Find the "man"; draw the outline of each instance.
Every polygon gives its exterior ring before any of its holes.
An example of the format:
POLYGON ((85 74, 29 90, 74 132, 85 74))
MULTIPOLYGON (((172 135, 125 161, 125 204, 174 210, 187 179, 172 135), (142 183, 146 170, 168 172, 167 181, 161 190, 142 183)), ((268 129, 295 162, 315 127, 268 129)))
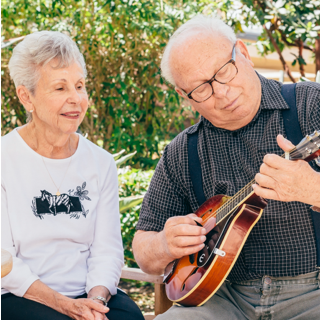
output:
MULTIPOLYGON (((143 204, 133 246, 136 261, 145 272, 153 274, 162 274, 165 268, 171 261, 197 252, 203 248, 206 230, 197 224, 203 221, 193 214, 199 206, 191 181, 188 164, 188 137, 198 130, 198 150, 201 166, 204 192, 206 199, 218 194, 233 195, 254 178, 258 184, 253 186, 256 194, 269 200, 261 218, 251 232, 236 263, 224 284, 203 306, 189 308, 174 306, 156 319, 200 319, 320 319, 320 279, 316 263, 316 249, 315 234, 309 209, 320 210, 320 169, 313 161, 312 166, 303 161, 291 161, 279 157, 283 152, 291 150, 293 145, 282 136, 286 135, 281 112, 289 108, 280 93, 281 83, 266 79, 255 72, 247 48, 241 40, 237 40, 231 28, 218 19, 201 16, 197 16, 179 28, 170 39, 163 56, 162 69, 164 77, 174 85, 178 94, 187 99, 202 116, 200 122, 181 133, 167 146, 156 170, 143 204)), ((296 91, 296 102, 301 129, 304 135, 320 129, 320 85, 313 83, 297 84, 296 91)))

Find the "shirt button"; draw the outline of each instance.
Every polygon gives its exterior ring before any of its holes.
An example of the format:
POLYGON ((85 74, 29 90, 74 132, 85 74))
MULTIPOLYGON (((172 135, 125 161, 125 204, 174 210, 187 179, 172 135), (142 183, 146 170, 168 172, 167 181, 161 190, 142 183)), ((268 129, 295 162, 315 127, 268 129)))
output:
POLYGON ((266 285, 267 284, 271 284, 272 281, 270 277, 265 277, 264 281, 266 285))

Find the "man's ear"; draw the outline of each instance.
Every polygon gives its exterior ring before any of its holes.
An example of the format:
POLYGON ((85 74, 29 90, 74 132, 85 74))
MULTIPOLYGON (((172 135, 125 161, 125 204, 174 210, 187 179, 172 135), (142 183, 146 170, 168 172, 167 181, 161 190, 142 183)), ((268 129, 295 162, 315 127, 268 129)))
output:
POLYGON ((242 40, 238 39, 236 43, 236 47, 249 62, 253 68, 254 64, 253 61, 252 61, 247 47, 242 40))
POLYGON ((30 92, 25 86, 21 85, 16 88, 16 92, 19 99, 21 103, 29 113, 32 110, 34 110, 34 106, 31 100, 31 94, 30 92))
POLYGON ((175 90, 179 95, 180 96, 185 99, 187 99, 186 95, 185 95, 179 87, 175 87, 175 90))

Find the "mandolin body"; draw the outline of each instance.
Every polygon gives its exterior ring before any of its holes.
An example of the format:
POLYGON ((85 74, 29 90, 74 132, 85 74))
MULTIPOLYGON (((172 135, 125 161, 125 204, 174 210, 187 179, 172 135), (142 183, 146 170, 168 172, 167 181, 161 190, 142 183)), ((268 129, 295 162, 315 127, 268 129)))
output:
MULTIPOLYGON (((189 255, 176 260, 167 266, 164 277, 164 281, 166 284, 166 293, 169 299, 178 304, 185 306, 200 306, 206 302, 220 287, 230 272, 237 259, 250 232, 261 216, 267 202, 253 193, 228 215, 229 216, 218 223, 220 236, 214 248, 209 242, 211 235, 216 232, 212 228, 208 230, 205 222, 204 226, 208 231, 204 249, 190 257, 189 255)), ((218 195, 207 200, 195 213, 205 221, 208 216, 215 217, 215 211, 221 207, 230 197, 218 195)))

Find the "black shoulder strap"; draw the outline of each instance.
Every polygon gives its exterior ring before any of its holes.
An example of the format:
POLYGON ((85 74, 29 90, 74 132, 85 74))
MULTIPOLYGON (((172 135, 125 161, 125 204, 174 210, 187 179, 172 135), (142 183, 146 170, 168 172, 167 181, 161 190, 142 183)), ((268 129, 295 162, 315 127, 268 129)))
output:
POLYGON ((195 132, 195 133, 188 135, 188 159, 189 171, 193 187, 199 206, 201 206, 206 200, 203 189, 202 173, 200 161, 198 153, 197 144, 198 146, 198 131, 195 132))
MULTIPOLYGON (((288 85, 283 85, 281 89, 281 93, 283 97, 287 103, 289 105, 290 109, 283 110, 282 112, 284 123, 285 130, 287 137, 292 143, 296 145, 303 139, 303 135, 301 129, 298 118, 298 115, 296 105, 296 95, 295 90, 296 84, 286 84, 288 85)), ((311 216, 313 223, 315 234, 316 245, 317 257, 317 266, 320 267, 320 213, 315 211, 311 210, 311 216)))
POLYGON ((296 94, 295 90, 296 86, 296 83, 292 84, 282 85, 281 89, 281 93, 283 97, 287 103, 290 109, 283 110, 282 113, 284 124, 286 134, 288 139, 296 146, 303 138, 298 118, 298 115, 296 105, 296 94))

